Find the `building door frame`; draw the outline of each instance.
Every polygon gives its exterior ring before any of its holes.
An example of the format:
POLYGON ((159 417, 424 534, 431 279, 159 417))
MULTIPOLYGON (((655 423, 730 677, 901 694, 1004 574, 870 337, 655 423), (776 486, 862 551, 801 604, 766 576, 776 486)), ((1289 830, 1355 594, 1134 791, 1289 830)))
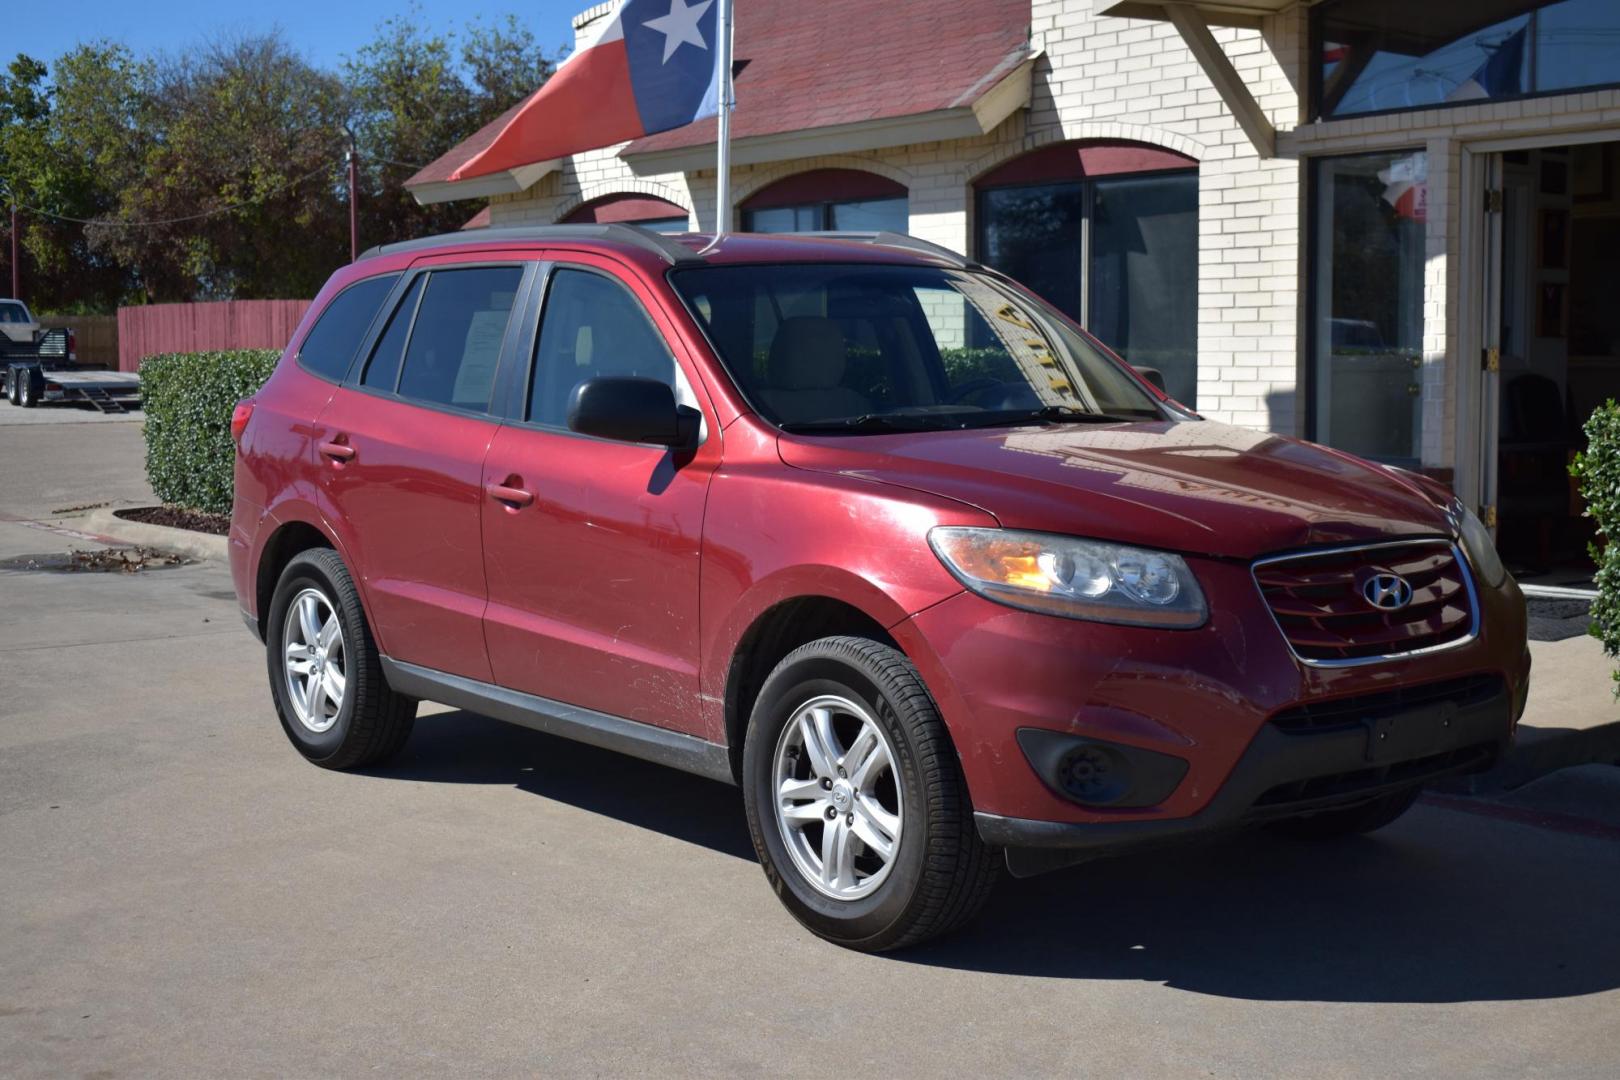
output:
POLYGON ((1503 216, 1500 202, 1491 202, 1491 192, 1502 192, 1505 152, 1620 141, 1620 125, 1468 142, 1460 146, 1457 279, 1460 285, 1459 303, 1453 488, 1464 504, 1475 509, 1494 530, 1495 520, 1499 415, 1499 377, 1490 364, 1493 348, 1499 360, 1503 216))

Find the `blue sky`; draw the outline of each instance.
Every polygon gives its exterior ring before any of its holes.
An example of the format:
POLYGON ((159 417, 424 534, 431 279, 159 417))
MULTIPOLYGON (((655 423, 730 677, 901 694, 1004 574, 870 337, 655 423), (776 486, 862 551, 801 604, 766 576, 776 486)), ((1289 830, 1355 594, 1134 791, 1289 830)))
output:
MULTIPOLYGON (((8 62, 19 51, 49 62, 82 41, 106 38, 124 43, 139 54, 162 52, 177 56, 193 45, 217 35, 280 29, 289 43, 317 66, 333 67, 373 38, 374 27, 389 16, 411 12, 414 5, 396 0, 273 0, 269 3, 244 4, 236 0, 23 0, 7 4, 0 35, 0 63, 8 62)), ((453 30, 478 17, 489 23, 513 13, 532 30, 549 53, 572 43, 571 16, 592 5, 592 0, 529 0, 521 4, 498 0, 422 0, 414 6, 420 21, 434 30, 453 30)))

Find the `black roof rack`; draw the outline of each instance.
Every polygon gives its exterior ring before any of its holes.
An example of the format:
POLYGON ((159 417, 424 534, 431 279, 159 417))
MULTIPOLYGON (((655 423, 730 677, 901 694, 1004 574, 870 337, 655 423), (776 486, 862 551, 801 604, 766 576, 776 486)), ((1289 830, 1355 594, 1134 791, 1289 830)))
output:
POLYGON ((569 224, 489 228, 426 237, 372 247, 359 257, 363 260, 377 255, 419 251, 430 251, 439 248, 486 242, 530 242, 588 240, 606 240, 615 241, 657 254, 671 265, 704 261, 696 252, 665 235, 625 223, 569 224))
POLYGON ((862 242, 907 250, 940 258, 961 269, 973 269, 979 266, 961 254, 941 245, 906 234, 889 231, 813 231, 795 235, 862 242))

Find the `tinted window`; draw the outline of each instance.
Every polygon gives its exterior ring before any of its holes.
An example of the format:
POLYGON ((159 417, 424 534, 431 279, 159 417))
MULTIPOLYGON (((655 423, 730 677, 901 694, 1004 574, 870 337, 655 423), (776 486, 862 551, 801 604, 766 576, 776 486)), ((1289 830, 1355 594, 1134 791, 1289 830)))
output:
POLYGON ((20 303, 10 302, 0 302, 0 322, 22 324, 30 321, 27 311, 20 303))
POLYGON ((479 411, 489 408, 502 341, 524 269, 519 266, 437 271, 429 275, 406 350, 398 388, 399 394, 413 400, 479 411))
POLYGON ((768 419, 795 430, 921 430, 1028 423, 1044 409, 1155 419, 1164 413, 1127 373, 1049 310, 982 275, 927 268, 806 264, 727 266, 678 271, 671 278, 714 341, 726 365, 750 400, 768 419))
POLYGON ((623 285, 599 274, 563 269, 554 274, 547 293, 530 393, 529 420, 538 423, 563 427, 570 396, 577 385, 596 376, 635 376, 658 379, 676 387, 674 361, 670 350, 637 300, 623 285))
POLYGON ((400 364, 420 296, 425 277, 419 276, 413 282, 391 317, 389 324, 374 350, 361 380, 363 384, 392 392, 397 382, 400 364))
POLYGON ((342 380, 372 321, 397 279, 397 275, 385 275, 360 281, 343 290, 326 307, 300 347, 298 361, 309 370, 334 380, 342 380))

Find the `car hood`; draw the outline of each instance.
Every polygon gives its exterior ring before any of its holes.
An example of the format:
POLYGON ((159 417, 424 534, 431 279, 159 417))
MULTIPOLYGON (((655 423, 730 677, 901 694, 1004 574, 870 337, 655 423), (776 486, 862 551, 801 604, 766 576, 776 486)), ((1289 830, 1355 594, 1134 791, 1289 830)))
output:
POLYGON ((1450 533, 1450 525, 1438 493, 1421 480, 1312 443, 1207 421, 1162 421, 1099 426, 1068 425, 818 438, 782 436, 778 451, 789 466, 857 476, 950 498, 983 509, 1006 527, 1076 535, 1208 556, 1246 558, 1309 545, 1374 541, 1450 533))

